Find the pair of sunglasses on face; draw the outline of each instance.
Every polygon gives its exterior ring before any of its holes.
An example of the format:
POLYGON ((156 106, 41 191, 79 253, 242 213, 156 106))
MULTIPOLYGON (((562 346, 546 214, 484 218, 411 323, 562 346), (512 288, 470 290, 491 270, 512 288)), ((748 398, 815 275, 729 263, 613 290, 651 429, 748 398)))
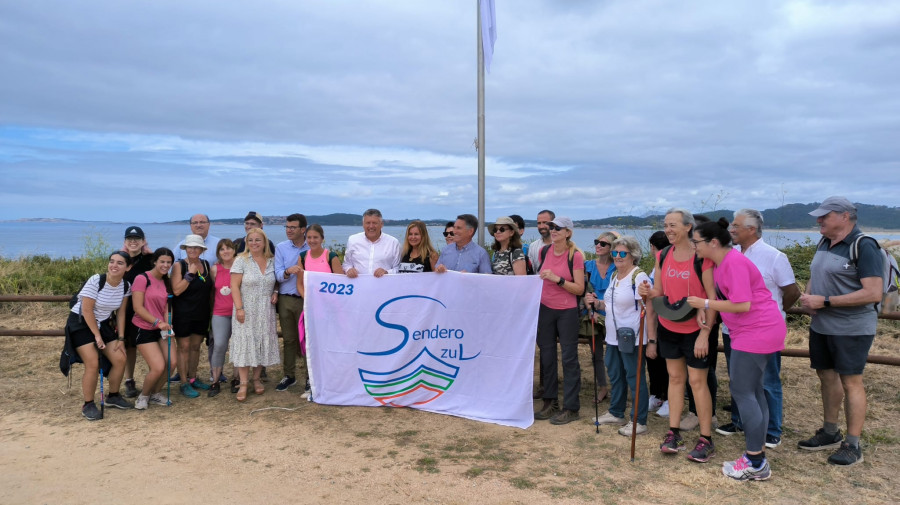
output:
POLYGON ((623 258, 627 257, 628 253, 627 251, 611 251, 610 255, 614 258, 618 258, 617 257, 623 258))
POLYGON ((596 239, 594 241, 594 245, 596 246, 598 245, 604 247, 609 247, 611 244, 608 242, 602 240, 596 239))
POLYGON ((558 231, 566 229, 567 228, 557 226, 556 224, 551 223, 548 225, 548 229, 551 231, 558 231))
POLYGON ((450 237, 455 235, 453 231, 445 231, 444 233, 443 231, 443 235, 446 239, 446 237, 450 237))
POLYGON ((494 233, 494 234, 499 233, 504 233, 507 231, 511 230, 511 228, 503 227, 504 226, 499 226, 495 228, 494 233))

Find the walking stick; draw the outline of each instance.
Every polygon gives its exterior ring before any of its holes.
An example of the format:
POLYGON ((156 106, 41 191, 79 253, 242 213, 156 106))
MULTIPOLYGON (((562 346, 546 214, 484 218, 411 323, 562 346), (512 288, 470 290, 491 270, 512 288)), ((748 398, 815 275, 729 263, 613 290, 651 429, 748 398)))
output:
POLYGON ((171 386, 171 381, 169 380, 171 376, 171 339, 173 335, 172 324, 172 303, 173 295, 169 294, 167 302, 168 307, 167 313, 169 328, 166 335, 167 345, 167 369, 166 373, 167 395, 167 406, 171 406, 170 394, 171 386))
MULTIPOLYGON (((104 378, 102 364, 97 368, 99 368, 100 386, 100 411, 101 415, 100 418, 103 419, 105 414, 104 403, 104 384, 103 386, 104 378)), ((99 365, 99 359, 98 362, 99 365)))
POLYGON ((596 375, 596 344, 595 339, 594 314, 592 306, 589 313, 591 332, 591 346, 592 354, 591 359, 594 378, 594 393, 595 417, 594 421, 595 427, 595 433, 599 435, 599 403, 596 401, 598 393, 598 387, 596 375))
POLYGON ((640 320, 639 325, 638 338, 639 346, 637 358, 637 374, 633 408, 631 443, 631 462, 634 462, 635 454, 635 447, 637 424, 637 420, 640 398, 640 384, 642 376, 642 371, 643 353, 644 349, 643 340, 645 317, 646 311, 645 300, 642 296, 641 303, 640 320))

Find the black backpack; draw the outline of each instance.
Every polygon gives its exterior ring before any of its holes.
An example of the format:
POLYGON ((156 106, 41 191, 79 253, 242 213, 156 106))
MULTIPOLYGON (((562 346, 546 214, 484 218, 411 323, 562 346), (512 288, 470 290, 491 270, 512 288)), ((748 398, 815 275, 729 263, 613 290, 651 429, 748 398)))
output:
MULTIPOLYGON (((699 257, 694 252, 694 267, 698 276, 702 281, 702 273, 703 259, 699 257)), ((668 253, 672 246, 670 245, 662 249, 660 253, 660 258, 659 263, 661 269, 663 265, 668 253)))

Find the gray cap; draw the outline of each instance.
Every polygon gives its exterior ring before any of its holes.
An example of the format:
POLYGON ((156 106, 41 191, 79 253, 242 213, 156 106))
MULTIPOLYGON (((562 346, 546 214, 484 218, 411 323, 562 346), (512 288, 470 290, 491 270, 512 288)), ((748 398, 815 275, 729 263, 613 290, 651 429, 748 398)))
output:
POLYGON ((562 216, 554 219, 554 220, 550 222, 561 228, 564 228, 572 230, 574 227, 574 222, 568 217, 562 216))
POLYGON ((813 211, 809 212, 809 216, 818 217, 824 216, 833 211, 842 213, 845 212, 855 213, 858 209, 848 199, 838 196, 832 196, 827 198, 820 204, 818 208, 813 211))

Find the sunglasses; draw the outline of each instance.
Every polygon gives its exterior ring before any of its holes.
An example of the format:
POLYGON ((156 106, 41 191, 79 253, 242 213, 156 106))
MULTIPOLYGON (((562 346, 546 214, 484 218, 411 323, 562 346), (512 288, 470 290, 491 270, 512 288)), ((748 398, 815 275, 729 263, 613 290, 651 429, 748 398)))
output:
POLYGON ((551 223, 548 225, 548 229, 551 231, 556 231, 565 230, 566 228, 558 226, 555 224, 551 223))
POLYGON ((494 233, 494 234, 499 233, 504 233, 507 231, 512 229, 501 226, 499 226, 495 228, 494 233))
POLYGON ((594 241, 595 246, 599 245, 600 246, 605 247, 609 247, 611 244, 608 242, 602 240, 596 239, 594 241))
POLYGON ((613 258, 615 258, 619 257, 623 258, 627 257, 628 253, 627 251, 613 251, 610 253, 613 258))
POLYGON ((448 237, 454 236, 454 232, 452 231, 446 231, 442 233, 445 238, 448 237))

